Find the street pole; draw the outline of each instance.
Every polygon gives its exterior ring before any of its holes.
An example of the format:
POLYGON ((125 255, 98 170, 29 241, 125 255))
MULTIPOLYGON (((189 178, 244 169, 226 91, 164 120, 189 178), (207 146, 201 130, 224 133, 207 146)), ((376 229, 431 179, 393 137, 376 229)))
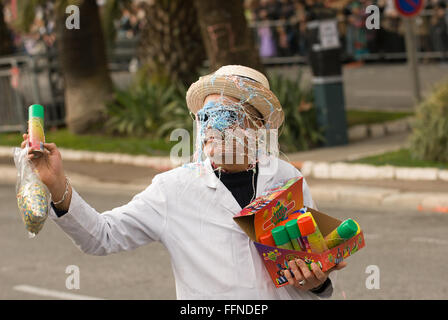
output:
POLYGON ((339 38, 337 26, 337 20, 334 12, 325 8, 317 7, 310 14, 311 19, 307 23, 307 32, 309 47, 309 60, 313 75, 313 87, 318 126, 323 129, 324 143, 325 146, 335 146, 348 144, 348 138, 345 107, 341 57, 341 45, 339 42, 339 38))
POLYGON ((405 25, 405 37, 407 57, 407 61, 409 68, 412 80, 413 85, 414 99, 417 105, 421 100, 421 92, 418 66, 417 55, 416 40, 415 36, 414 29, 415 18, 408 18, 404 17, 403 21, 405 25))

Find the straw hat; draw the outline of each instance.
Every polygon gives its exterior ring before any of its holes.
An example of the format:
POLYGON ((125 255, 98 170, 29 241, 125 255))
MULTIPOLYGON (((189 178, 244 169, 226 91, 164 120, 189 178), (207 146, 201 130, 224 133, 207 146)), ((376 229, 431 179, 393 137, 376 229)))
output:
POLYGON ((284 115, 279 100, 269 88, 269 83, 266 77, 261 73, 251 68, 238 65, 228 65, 222 67, 213 73, 199 78, 199 80, 192 84, 188 90, 186 96, 187 105, 190 111, 195 114, 203 107, 203 103, 206 97, 211 94, 220 94, 233 97, 245 103, 248 103, 260 112, 264 119, 265 125, 267 129, 275 129, 281 126, 284 119, 284 115))

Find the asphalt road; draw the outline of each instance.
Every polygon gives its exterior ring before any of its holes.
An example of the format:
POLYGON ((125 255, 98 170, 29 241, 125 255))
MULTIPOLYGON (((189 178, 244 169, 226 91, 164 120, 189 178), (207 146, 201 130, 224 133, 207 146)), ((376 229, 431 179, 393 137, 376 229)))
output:
MULTIPOLYGON (((343 67, 344 90, 346 109, 374 110, 389 111, 413 111, 415 108, 412 77, 410 75, 409 67, 404 63, 377 64, 368 64, 358 67, 343 67)), ((434 86, 441 81, 445 79, 448 72, 448 64, 434 63, 420 64, 419 69, 421 92, 423 97, 429 94, 434 86)), ((273 67, 268 70, 272 72, 279 72, 294 79, 296 76, 300 67, 296 66, 286 66, 284 67, 273 67)), ((303 71, 303 82, 310 83, 312 77, 310 68, 306 66, 301 68, 303 71)))
MULTIPOLYGON (((109 299, 175 299, 174 279, 171 270, 169 255, 162 245, 154 243, 131 252, 126 252, 104 257, 86 256, 74 246, 69 238, 52 222, 48 221, 39 235, 34 239, 28 239, 15 202, 14 185, 0 184, 0 299, 48 299, 90 297, 109 299), (66 273, 66 268, 71 265, 79 267, 80 289, 67 290, 66 281, 73 273, 66 273), (68 297, 63 294, 73 294, 68 297)), ((347 204, 318 203, 319 209, 340 219, 351 217, 356 218, 364 230, 366 237, 366 247, 347 260, 349 266, 338 273, 335 285, 334 299, 448 299, 446 266, 448 261, 447 251, 448 247, 448 214, 426 214, 416 211, 392 210, 380 210, 374 207, 368 208, 355 207, 347 204), (372 277, 369 265, 379 272, 378 289, 367 289, 366 280, 372 277)), ((83 197, 100 212, 125 203, 131 199, 133 193, 120 190, 108 192, 83 188, 78 190, 83 197)))

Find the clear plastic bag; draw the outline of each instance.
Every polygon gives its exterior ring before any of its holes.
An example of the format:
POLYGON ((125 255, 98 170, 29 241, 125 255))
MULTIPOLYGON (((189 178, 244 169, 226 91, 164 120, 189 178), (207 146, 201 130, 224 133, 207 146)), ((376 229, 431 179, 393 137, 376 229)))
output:
POLYGON ((28 158, 28 147, 23 149, 17 148, 14 149, 14 161, 18 172, 17 176, 16 189, 17 200, 19 212, 27 230, 30 238, 34 238, 42 228, 48 216, 50 197, 49 189, 41 181, 36 173, 33 169, 33 164, 28 158))

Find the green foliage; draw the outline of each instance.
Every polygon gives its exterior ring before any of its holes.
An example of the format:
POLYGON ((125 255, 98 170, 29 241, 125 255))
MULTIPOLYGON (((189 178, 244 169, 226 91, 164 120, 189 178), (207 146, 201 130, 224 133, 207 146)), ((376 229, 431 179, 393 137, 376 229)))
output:
MULTIPOLYGON (((170 149, 178 142, 172 142, 168 143, 160 139, 143 139, 136 137, 124 137, 112 136, 104 134, 91 134, 79 135, 71 133, 68 129, 63 129, 53 130, 49 129, 45 132, 46 141, 54 143, 59 147, 68 149, 116 153, 124 153, 138 155, 164 156, 169 155, 170 149)), ((12 133, 0 133, 0 145, 18 147, 22 141, 22 134, 14 132, 12 133)))
POLYGON ((367 164, 371 165, 380 166, 389 165, 401 167, 433 167, 441 169, 448 169, 448 163, 415 159, 413 158, 409 149, 400 149, 400 150, 388 152, 379 155, 371 156, 351 161, 349 162, 356 163, 367 164))
POLYGON ((27 1, 17 1, 17 11, 18 15, 14 25, 16 29, 23 31, 28 32, 35 19, 35 12, 37 7, 45 3, 45 1, 41 0, 31 0, 27 1))
POLYGON ((415 120, 413 124, 413 132, 410 141, 410 148, 412 156, 416 159, 431 161, 448 162, 448 81, 446 81, 435 88, 431 95, 420 104, 417 109, 415 120))
POLYGON ((415 113, 411 112, 406 112, 384 111, 359 110, 346 110, 346 116, 348 128, 356 125, 365 124, 374 124, 397 120, 412 116, 415 113))
POLYGON ((313 95, 312 88, 305 88, 302 82, 302 73, 300 72, 294 80, 290 80, 279 74, 270 76, 269 79, 271 89, 278 98, 282 106, 285 116, 285 120, 280 132, 279 140, 280 148, 283 152, 289 152, 308 149, 316 146, 324 140, 322 131, 318 128, 315 109, 313 106, 313 95))
POLYGON ((185 97, 187 88, 181 83, 173 83, 155 78, 147 80, 143 76, 139 76, 130 88, 126 90, 116 90, 115 95, 115 99, 108 105, 107 112, 109 118, 106 124, 106 129, 114 133, 124 135, 155 138, 168 140, 171 131, 177 128, 183 128, 192 131, 192 123, 190 115, 186 105, 185 97))

